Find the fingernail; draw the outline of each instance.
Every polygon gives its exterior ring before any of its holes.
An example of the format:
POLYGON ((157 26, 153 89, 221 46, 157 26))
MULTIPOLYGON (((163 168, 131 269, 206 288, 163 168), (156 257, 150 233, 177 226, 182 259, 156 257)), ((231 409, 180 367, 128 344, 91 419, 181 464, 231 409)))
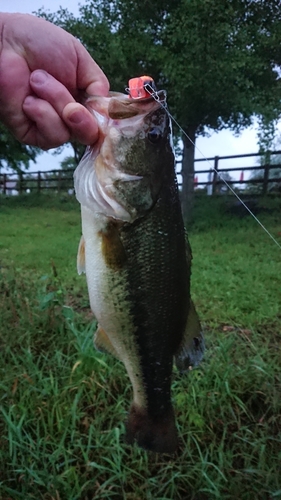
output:
POLYGON ((25 99, 23 104, 26 106, 28 106, 33 105, 35 101, 35 97, 30 95, 31 96, 27 96, 25 99))
POLYGON ((69 121, 74 124, 77 125, 83 121, 85 117, 84 113, 79 110, 72 113, 69 117, 69 121))
POLYGON ((48 77, 48 73, 46 71, 42 70, 36 70, 31 74, 30 79, 30 81, 35 84, 37 85, 41 85, 45 83, 48 77))

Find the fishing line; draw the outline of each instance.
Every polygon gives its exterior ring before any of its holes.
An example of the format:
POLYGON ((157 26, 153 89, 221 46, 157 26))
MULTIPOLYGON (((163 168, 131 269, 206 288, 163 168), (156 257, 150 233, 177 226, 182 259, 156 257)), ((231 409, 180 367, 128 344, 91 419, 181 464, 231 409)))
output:
POLYGON ((227 187, 235 196, 260 226, 281 250, 281 246, 279 243, 274 237, 260 221, 235 191, 228 183, 220 174, 218 170, 214 167, 202 152, 195 144, 185 131, 183 129, 177 121, 171 114, 168 110, 166 103, 164 99, 164 105, 159 97, 158 92, 153 89, 149 84, 145 84, 145 90, 161 105, 168 115, 174 122, 180 130, 191 143, 204 159, 210 166, 212 170, 217 174, 227 187))

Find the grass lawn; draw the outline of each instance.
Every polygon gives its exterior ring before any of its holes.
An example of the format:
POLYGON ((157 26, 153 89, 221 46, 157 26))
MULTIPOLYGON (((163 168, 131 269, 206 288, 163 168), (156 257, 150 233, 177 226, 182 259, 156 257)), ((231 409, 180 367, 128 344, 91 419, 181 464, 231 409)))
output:
MULTIPOLYGON (((90 312, 84 277, 76 276, 76 256, 80 235, 80 217, 78 203, 41 195, 22 198, 0 199, 0 440, 0 500, 90 500, 94 499, 133 500, 281 500, 281 251, 251 217, 234 215, 227 201, 203 197, 196 200, 195 221, 189 232, 193 255, 192 292, 205 331, 207 347, 205 359, 200 368, 182 377, 174 370, 173 396, 180 438, 180 450, 173 456, 152 454, 123 443, 124 423, 131 399, 131 387, 122 364, 95 351, 91 342, 96 323, 90 312)), ((281 200, 260 200, 258 217, 281 244, 281 200)))

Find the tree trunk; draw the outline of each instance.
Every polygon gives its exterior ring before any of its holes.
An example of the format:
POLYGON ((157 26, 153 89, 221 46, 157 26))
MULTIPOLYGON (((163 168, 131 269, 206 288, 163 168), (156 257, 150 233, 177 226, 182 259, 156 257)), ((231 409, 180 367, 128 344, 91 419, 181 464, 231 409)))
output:
POLYGON ((182 177, 183 181, 182 186, 182 193, 181 199, 183 216, 186 227, 191 223, 193 215, 194 191, 194 166, 195 146, 194 148, 196 129, 194 128, 190 128, 185 130, 187 134, 191 141, 184 135, 182 139, 183 141, 183 148, 182 171, 182 177))
POLYGON ((79 163, 84 154, 85 150, 85 146, 84 146, 77 142, 73 141, 70 143, 73 149, 74 153, 74 158, 76 165, 76 167, 79 163))

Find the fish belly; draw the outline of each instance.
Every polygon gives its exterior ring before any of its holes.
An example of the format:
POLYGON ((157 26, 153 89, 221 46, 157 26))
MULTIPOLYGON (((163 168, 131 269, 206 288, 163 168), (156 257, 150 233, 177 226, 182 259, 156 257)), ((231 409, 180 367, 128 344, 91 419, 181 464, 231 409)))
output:
POLYGON ((141 380, 141 369, 134 334, 135 328, 133 318, 130 312, 130 299, 127 288, 128 276, 127 269, 114 266, 109 266, 104 252, 102 235, 108 222, 106 218, 92 213, 88 208, 82 206, 82 229, 85 242, 85 269, 90 302, 91 308, 100 326, 104 331, 108 337, 118 358, 124 363, 129 377, 133 386, 134 399, 134 403, 139 406, 145 405, 145 392, 141 380))

